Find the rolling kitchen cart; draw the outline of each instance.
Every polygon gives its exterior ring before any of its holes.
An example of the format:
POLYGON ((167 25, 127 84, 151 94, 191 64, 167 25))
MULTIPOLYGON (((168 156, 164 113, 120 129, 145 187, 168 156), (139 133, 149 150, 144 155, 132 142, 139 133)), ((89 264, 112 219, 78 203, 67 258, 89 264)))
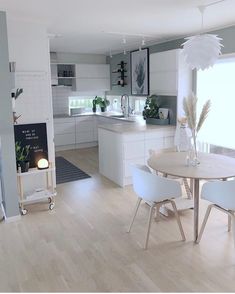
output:
POLYGON ((27 172, 21 173, 23 172, 18 172, 17 175, 18 184, 19 198, 20 196, 19 203, 22 216, 27 214, 27 210, 25 207, 25 205, 34 203, 41 202, 46 199, 48 200, 49 204, 49 210, 53 209, 55 205, 55 199, 56 193, 57 195, 54 185, 53 176, 53 172, 56 169, 52 167, 52 163, 51 165, 50 163, 49 168, 40 170, 36 168, 32 168, 27 172), (28 195, 24 193, 23 181, 23 177, 24 178, 30 176, 38 176, 43 177, 44 175, 46 183, 45 188, 38 188, 34 189, 33 193, 32 193, 28 195))

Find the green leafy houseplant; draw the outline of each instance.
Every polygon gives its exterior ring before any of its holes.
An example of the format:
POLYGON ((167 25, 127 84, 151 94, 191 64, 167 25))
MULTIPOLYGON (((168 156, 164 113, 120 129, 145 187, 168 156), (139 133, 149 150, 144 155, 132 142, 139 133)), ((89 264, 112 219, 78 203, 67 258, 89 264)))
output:
POLYGON ((15 146, 16 158, 17 168, 17 170, 20 166, 21 172, 27 172, 29 168, 29 162, 28 158, 29 154, 30 145, 28 145, 24 147, 21 146, 21 142, 16 141, 15 146))
POLYGON ((106 111, 107 106, 111 105, 110 104, 110 101, 108 99, 95 96, 97 97, 95 97, 96 101, 96 105, 99 105, 101 109, 101 113, 102 112, 106 111))
POLYGON ((143 112, 143 117, 146 121, 147 118, 154 118, 159 119, 159 105, 157 99, 158 101, 158 96, 154 95, 153 95, 146 97, 146 100, 143 112))

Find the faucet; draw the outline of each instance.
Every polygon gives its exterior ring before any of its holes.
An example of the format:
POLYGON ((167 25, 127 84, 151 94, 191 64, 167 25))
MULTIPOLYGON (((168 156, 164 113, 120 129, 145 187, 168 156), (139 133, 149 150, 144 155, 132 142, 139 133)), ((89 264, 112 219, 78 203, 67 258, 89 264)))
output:
POLYGON ((123 113, 123 114, 125 117, 129 117, 131 110, 129 103, 130 103, 129 98, 130 97, 126 94, 123 94, 121 97, 121 109, 123 113))

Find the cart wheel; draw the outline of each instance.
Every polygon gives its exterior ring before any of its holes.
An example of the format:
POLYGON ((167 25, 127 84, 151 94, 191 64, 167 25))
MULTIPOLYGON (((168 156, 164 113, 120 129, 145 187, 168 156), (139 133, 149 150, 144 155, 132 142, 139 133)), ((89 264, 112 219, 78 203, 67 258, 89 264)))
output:
POLYGON ((22 209, 21 212, 22 215, 26 215, 27 213, 27 209, 22 209))
POLYGON ((48 197, 48 202, 51 203, 52 202, 52 198, 50 197, 48 197))
POLYGON ((53 210, 53 209, 55 205, 55 203, 51 203, 49 206, 49 209, 52 210, 53 210))

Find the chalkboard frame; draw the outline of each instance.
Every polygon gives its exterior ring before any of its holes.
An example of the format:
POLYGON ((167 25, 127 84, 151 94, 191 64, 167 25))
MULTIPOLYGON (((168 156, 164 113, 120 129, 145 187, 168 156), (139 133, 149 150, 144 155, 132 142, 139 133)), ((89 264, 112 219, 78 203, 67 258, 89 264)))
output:
POLYGON ((25 147, 29 145, 30 145, 28 159, 30 164, 29 165, 30 168, 34 168, 37 167, 37 163, 39 159, 44 158, 48 160, 48 145, 47 128, 47 124, 46 122, 42 122, 40 123, 18 124, 14 125, 15 144, 16 142, 20 143, 21 147, 25 147))

